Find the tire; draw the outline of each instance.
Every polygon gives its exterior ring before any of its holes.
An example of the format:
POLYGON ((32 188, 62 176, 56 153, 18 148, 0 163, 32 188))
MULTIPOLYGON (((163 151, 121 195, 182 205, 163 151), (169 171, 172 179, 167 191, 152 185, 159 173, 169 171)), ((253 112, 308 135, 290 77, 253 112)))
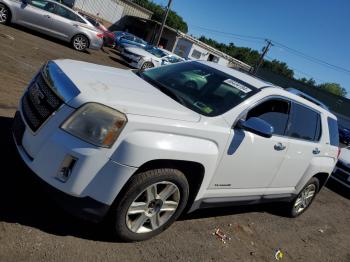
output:
POLYGON ((9 9, 3 4, 0 3, 0 24, 9 24, 11 19, 11 13, 9 9))
POLYGON ((77 35, 73 37, 71 42, 73 49, 74 49, 81 52, 85 51, 89 46, 89 40, 86 36, 82 35, 77 35))
POLYGON ((141 70, 145 70, 151 68, 155 67, 154 66, 154 64, 150 62, 144 62, 142 66, 141 65, 141 70))
POLYGON ((304 187, 295 199, 293 200, 288 209, 289 216, 294 218, 299 216, 303 213, 309 208, 316 196, 319 190, 319 181, 317 178, 313 177, 309 181, 304 187))
POLYGON ((189 194, 189 187, 188 182, 183 173, 175 169, 154 169, 135 175, 128 183, 121 196, 117 198, 111 209, 110 218, 115 236, 119 239, 127 242, 145 240, 153 237, 159 234, 169 227, 181 214, 186 206, 189 194))

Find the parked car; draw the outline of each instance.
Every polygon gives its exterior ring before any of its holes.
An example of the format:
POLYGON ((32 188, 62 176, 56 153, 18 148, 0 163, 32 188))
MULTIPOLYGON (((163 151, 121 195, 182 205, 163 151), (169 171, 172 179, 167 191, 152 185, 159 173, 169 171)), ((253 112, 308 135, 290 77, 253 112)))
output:
POLYGON ((286 90, 305 99, 316 104, 317 105, 322 107, 327 110, 329 110, 329 109, 325 104, 313 97, 297 89, 293 88, 287 88, 286 90))
POLYGON ((109 31, 103 24, 98 21, 93 17, 81 12, 77 12, 93 25, 104 34, 103 39, 104 45, 109 47, 114 48, 115 46, 115 35, 114 33, 109 31))
POLYGON ((126 62, 131 66, 143 70, 154 67, 185 61, 184 59, 164 49, 159 48, 152 46, 146 46, 145 48, 135 47, 126 47, 122 50, 121 55, 125 62, 126 62))
POLYGON ((291 217, 298 217, 308 208, 334 169, 338 154, 338 127, 336 117, 328 111, 302 98, 243 73, 208 61, 194 61, 172 64, 143 71, 126 70, 69 60, 48 61, 31 81, 20 101, 19 110, 14 117, 13 136, 20 156, 65 208, 85 219, 101 221, 108 213, 112 231, 121 239, 128 241, 144 240, 159 234, 172 224, 184 212, 191 212, 199 208, 227 206, 237 203, 256 203, 268 201, 284 201, 284 207, 291 217), (172 79, 184 77, 189 72, 198 72, 207 72, 207 82, 199 92, 193 92, 181 84, 174 83, 172 79))
POLYGON ((62 4, 48 0, 0 0, 0 24, 12 23, 19 24, 23 26, 71 43, 72 47, 76 50, 83 51, 88 48, 95 49, 100 49, 103 43, 103 34, 98 30, 88 21, 78 13, 62 4))
POLYGON ((119 35, 119 37, 114 38, 116 39, 115 44, 116 49, 120 52, 122 52, 125 47, 135 46, 144 48, 145 47, 149 44, 148 43, 142 39, 132 34, 123 32, 125 33, 121 35, 119 35))
POLYGON ((346 145, 350 145, 350 131, 349 129, 344 127, 340 125, 339 126, 339 134, 340 142, 346 145))
POLYGON ((338 182, 347 187, 350 188, 350 147, 345 147, 347 148, 342 148, 341 151, 338 162, 337 161, 336 167, 331 177, 338 182))

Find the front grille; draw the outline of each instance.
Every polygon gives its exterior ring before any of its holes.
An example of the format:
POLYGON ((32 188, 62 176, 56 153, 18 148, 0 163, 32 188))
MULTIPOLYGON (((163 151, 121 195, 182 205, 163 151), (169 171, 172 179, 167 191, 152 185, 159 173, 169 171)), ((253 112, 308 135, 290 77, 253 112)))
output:
POLYGON ((350 174, 350 167, 345 165, 343 162, 339 161, 337 163, 337 167, 338 167, 344 170, 345 171, 349 172, 350 174))
POLYGON ((41 126, 49 117, 53 113, 64 103, 54 92, 49 86, 44 79, 40 72, 31 85, 29 86, 27 91, 24 95, 22 101, 22 109, 24 117, 26 121, 29 126, 34 132, 38 130, 41 126))

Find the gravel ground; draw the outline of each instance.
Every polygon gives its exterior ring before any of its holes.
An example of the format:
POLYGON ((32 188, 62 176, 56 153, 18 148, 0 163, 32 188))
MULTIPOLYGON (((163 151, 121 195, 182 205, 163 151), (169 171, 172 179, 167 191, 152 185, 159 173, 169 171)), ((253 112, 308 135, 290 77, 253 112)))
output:
POLYGON ((125 68, 113 50, 93 51, 79 53, 71 49, 65 43, 59 43, 55 40, 19 27, 0 26, 0 147, 3 151, 0 190, 0 261, 184 261, 274 261, 275 250, 280 248, 284 254, 283 261, 350 261, 350 196, 349 191, 333 182, 323 189, 309 210, 302 216, 296 219, 290 219, 283 216, 278 205, 264 205, 205 210, 184 217, 161 235, 148 241, 136 243, 118 243, 109 237, 108 230, 104 225, 95 225, 75 219, 55 205, 34 179, 35 175, 25 167, 16 153, 11 137, 10 128, 13 115, 17 107, 17 102, 27 83, 42 64, 49 59, 68 58, 125 68), (221 228, 231 239, 225 244, 212 235, 216 228, 221 228))

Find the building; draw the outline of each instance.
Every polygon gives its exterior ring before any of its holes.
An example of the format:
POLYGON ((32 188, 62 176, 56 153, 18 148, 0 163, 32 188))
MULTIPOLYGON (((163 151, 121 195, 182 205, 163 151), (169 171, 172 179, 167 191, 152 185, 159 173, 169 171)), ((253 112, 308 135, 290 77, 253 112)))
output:
POLYGON ((107 26, 114 24, 121 20, 125 16, 133 16, 141 18, 150 19, 154 13, 134 3, 130 0, 98 0, 100 1, 92 0, 62 0, 66 5, 71 6, 75 9, 91 15, 104 21, 107 26))
MULTIPOLYGON (((216 49, 204 43, 193 37, 165 25, 159 45, 168 50, 182 57, 195 60, 206 60, 215 62, 222 65, 240 69, 244 71, 249 71, 252 67, 216 49)), ((139 37, 152 44, 154 44, 161 25, 159 22, 149 19, 142 18, 134 16, 125 16, 111 27, 110 30, 127 31, 139 37)))

